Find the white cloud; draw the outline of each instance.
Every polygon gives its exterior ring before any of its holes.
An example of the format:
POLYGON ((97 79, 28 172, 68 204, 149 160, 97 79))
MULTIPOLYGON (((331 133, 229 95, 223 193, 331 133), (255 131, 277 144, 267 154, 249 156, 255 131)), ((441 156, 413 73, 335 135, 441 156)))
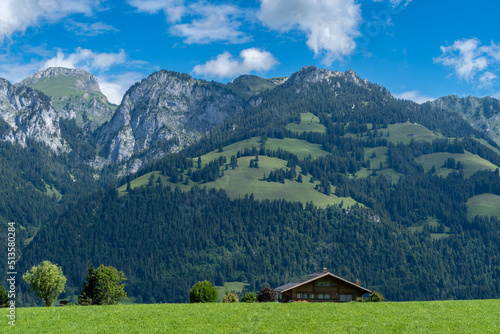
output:
POLYGON ((215 5, 202 1, 187 5, 181 0, 128 0, 129 5, 136 8, 139 12, 145 12, 151 14, 162 12, 166 15, 168 22, 173 24, 168 30, 172 35, 184 38, 184 43, 189 44, 206 44, 214 42, 227 42, 233 44, 248 42, 251 38, 245 33, 240 30, 244 18, 246 13, 236 6, 225 4, 215 5), (184 17, 188 22, 182 22, 184 17))
POLYGON ((144 77, 141 73, 135 72, 129 72, 117 75, 107 76, 98 76, 99 85, 102 92, 107 97, 109 101, 115 104, 120 104, 124 94, 135 82, 140 81, 144 77))
POLYGON ((0 3, 0 40, 6 37, 10 37, 15 32, 24 31, 31 26, 36 26, 45 21, 52 22, 58 21, 65 17, 75 14, 83 14, 90 15, 100 2, 93 0, 2 0, 0 3))
POLYGON ((94 36, 110 32, 115 32, 119 30, 114 27, 110 25, 100 22, 96 22, 91 24, 69 20, 67 26, 66 24, 67 29, 72 30, 78 35, 90 36, 94 36))
POLYGON ((270 52, 264 51, 254 48, 249 48, 240 52, 240 59, 235 59, 229 52, 225 52, 217 56, 217 58, 209 61, 202 65, 194 66, 193 73, 207 77, 230 78, 240 75, 252 72, 264 72, 269 70, 274 66, 278 64, 278 62, 270 52))
POLYGON ((89 71, 96 70, 105 70, 114 65, 125 63, 126 57, 124 50, 122 50, 118 53, 100 53, 87 49, 83 49, 79 47, 76 52, 66 55, 60 50, 58 51, 56 56, 44 62, 41 68, 55 67, 78 68, 83 68, 89 71))
POLYGON ((141 12, 145 12, 150 14, 154 14, 163 11, 167 17, 167 20, 172 23, 180 21, 185 9, 183 0, 127 0, 128 4, 136 9, 141 12))
POLYGON ((185 44, 205 44, 217 41, 226 41, 233 44, 248 42, 250 38, 243 32, 239 30, 242 24, 239 20, 243 17, 243 12, 235 6, 227 5, 222 5, 216 6, 209 4, 205 4, 196 3, 187 8, 187 13, 200 18, 193 19, 191 23, 185 23, 173 25, 169 31, 174 35, 184 37, 185 44))
POLYGON ((405 3, 402 5, 406 6, 413 0, 390 0, 390 3, 394 6, 392 7, 396 7, 398 6, 402 3, 405 3))
POLYGON ((493 81, 498 78, 498 76, 488 71, 484 73, 479 77, 479 88, 485 88, 489 87, 493 85, 493 81))
POLYGON ((436 99, 428 96, 422 95, 418 92, 420 91, 416 90, 414 91, 408 91, 398 94, 393 94, 394 97, 399 99, 410 100, 415 102, 419 104, 425 103, 426 102, 435 100, 436 99))
POLYGON ((355 38, 360 36, 359 27, 362 20, 360 5, 353 0, 315 0, 311 1, 295 0, 261 0, 261 7, 257 17, 269 28, 285 32, 295 29, 307 34, 307 45, 314 51, 315 55, 323 55, 325 65, 329 65, 335 60, 341 60, 352 53, 356 47, 355 38))
POLYGON ((461 79, 469 81, 478 73, 486 69, 490 63, 484 49, 479 47, 481 42, 477 39, 473 38, 474 39, 466 39, 455 41, 452 46, 441 46, 442 55, 434 60, 434 62, 443 64, 443 65, 451 67, 455 70, 456 75, 461 79))

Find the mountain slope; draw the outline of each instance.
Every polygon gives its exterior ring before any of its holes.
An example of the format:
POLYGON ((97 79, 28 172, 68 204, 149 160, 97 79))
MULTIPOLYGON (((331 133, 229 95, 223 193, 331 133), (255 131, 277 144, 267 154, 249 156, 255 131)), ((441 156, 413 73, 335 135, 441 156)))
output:
POLYGON ((146 161, 159 158, 167 153, 189 145, 201 137, 205 132, 237 112, 242 110, 242 102, 229 90, 221 84, 198 81, 185 74, 180 74, 167 71, 160 71, 153 74, 130 88, 125 95, 122 102, 112 119, 97 131, 97 141, 101 148, 100 155, 109 161, 119 162, 130 158, 134 155, 146 150, 147 156, 134 162, 133 170, 137 170, 146 161))
POLYGON ((116 106, 110 104, 100 89, 97 80, 95 76, 81 69, 71 69, 59 67, 52 67, 36 72, 16 85, 21 86, 27 86, 42 91, 51 98, 54 108, 61 117, 68 119, 75 119, 78 126, 82 128, 87 132, 91 132, 104 123, 110 120, 116 109, 116 106))
MULTIPOLYGON (((283 84, 249 97, 238 112, 228 113, 224 121, 202 123, 200 127, 208 130, 202 138, 176 153, 171 153, 119 181, 120 193, 114 189, 89 195, 75 203, 51 225, 44 226, 26 249, 21 264, 25 268, 46 258, 59 263, 70 278, 70 296, 80 284, 88 263, 114 265, 129 277, 128 293, 145 301, 186 301, 190 285, 199 280, 209 279, 219 285, 226 281, 248 281, 252 290, 276 285, 326 266, 343 277, 360 278, 369 287, 380 291, 391 300, 494 298, 500 296, 499 269, 495 264, 500 262, 500 222, 494 217, 468 216, 468 201, 480 195, 500 196, 499 152, 476 139, 487 137, 473 128, 455 112, 395 99, 385 88, 362 79, 352 71, 341 73, 307 67, 293 74, 283 84), (225 188, 229 191, 202 188, 225 188)), ((136 142, 151 145, 147 138, 136 136, 140 129, 153 122, 141 123, 148 110, 158 119, 180 109, 178 123, 181 127, 190 109, 195 118, 207 109, 191 109, 193 98, 182 100, 182 93, 191 94, 201 87, 209 92, 207 105, 221 106, 220 101, 240 101, 223 85, 196 83, 187 75, 159 72, 129 90, 114 120, 99 129, 113 135, 100 137, 101 143, 115 142, 119 154, 123 138, 131 138, 131 148, 122 157, 133 157, 136 142)))
POLYGON ((481 98, 469 96, 463 99, 453 95, 449 95, 428 103, 434 107, 456 112, 462 116, 467 121, 477 130, 486 134, 498 144, 500 144, 500 101, 494 98, 488 97, 481 98))
POLYGON ((0 116, 3 121, 1 129, 0 139, 6 141, 15 142, 25 146, 27 139, 33 139, 43 143, 50 147, 54 152, 60 152, 69 150, 61 135, 59 125, 59 119, 47 96, 42 93, 27 87, 15 87, 5 79, 0 79, 0 116))

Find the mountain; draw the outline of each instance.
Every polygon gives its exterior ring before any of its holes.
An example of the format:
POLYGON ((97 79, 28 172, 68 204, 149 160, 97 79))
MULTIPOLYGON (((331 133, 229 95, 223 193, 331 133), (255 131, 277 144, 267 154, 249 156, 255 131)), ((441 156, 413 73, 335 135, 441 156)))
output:
POLYGON ((97 78, 93 75, 81 69, 71 69, 59 67, 51 67, 44 70, 37 71, 32 75, 18 83, 17 86, 27 86, 41 91, 50 97, 54 108, 60 117, 67 119, 75 119, 78 126, 82 128, 87 132, 91 132, 104 123, 110 120, 116 110, 116 106, 109 103, 106 97, 100 90, 97 78))
POLYGON ((242 75, 231 82, 227 84, 227 87, 237 94, 240 98, 248 98, 252 96, 260 93, 267 90, 272 89, 277 86, 276 80, 270 79, 264 79, 254 75, 242 75))
POLYGON ((49 98, 45 94, 27 87, 18 87, 14 86, 5 79, 0 79, 0 108, 1 128, 0 139, 6 141, 15 142, 25 146, 27 139, 33 139, 43 143, 50 147, 56 153, 67 151, 69 149, 61 136, 59 125, 59 119, 56 112, 53 108, 49 98))
MULTIPOLYGON (((250 95, 242 99, 226 85, 195 80, 186 74, 159 71, 130 88, 112 120, 97 130, 98 146, 107 161, 143 159, 140 155, 163 151, 164 156, 121 178, 105 190, 85 193, 57 212, 57 216, 43 226, 24 250, 19 266, 21 272, 46 259, 59 264, 68 278, 67 298, 74 298, 83 279, 88 265, 112 265, 127 274, 127 292, 138 302, 186 302, 190 286, 198 281, 207 279, 219 285, 231 281, 247 282, 253 291, 265 286, 273 287, 324 267, 350 280, 361 279, 366 287, 379 291, 390 300, 410 300, 498 298, 500 294, 500 222, 496 208, 500 205, 500 154, 484 133, 474 128, 455 111, 396 99, 383 87, 362 79, 353 71, 342 73, 308 67, 293 74, 284 82, 271 89, 253 89, 267 82, 245 76, 236 82, 250 95), (163 130, 172 123, 170 132, 163 130)), ((22 285, 23 303, 34 304, 22 285)))
POLYGON ((464 98, 460 98, 454 95, 443 97, 428 103, 434 107, 456 112, 462 116, 466 120, 476 129, 486 134, 498 144, 500 144, 500 101, 494 98, 488 97, 480 98, 471 96, 464 98))
POLYGON ((234 93, 222 84, 196 80, 187 75, 162 70, 137 83, 128 90, 112 119, 97 131, 97 141, 101 150, 99 155, 112 162, 118 162, 135 157, 139 157, 132 161, 134 171, 146 162, 159 158, 170 152, 174 152, 189 145, 199 139, 204 133, 234 114, 242 110, 243 103, 234 93), (140 156, 140 152, 145 152, 145 157, 140 156))

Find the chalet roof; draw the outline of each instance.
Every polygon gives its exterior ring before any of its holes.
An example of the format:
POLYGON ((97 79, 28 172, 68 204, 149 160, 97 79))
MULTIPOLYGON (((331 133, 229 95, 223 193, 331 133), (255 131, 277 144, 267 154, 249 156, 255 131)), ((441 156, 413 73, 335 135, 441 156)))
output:
POLYGON ((368 293, 372 293, 372 291, 340 277, 329 272, 321 272, 319 273, 315 273, 308 275, 276 288, 274 290, 280 293, 286 292, 287 291, 309 283, 321 278, 328 276, 333 277, 345 283, 353 286, 368 293))

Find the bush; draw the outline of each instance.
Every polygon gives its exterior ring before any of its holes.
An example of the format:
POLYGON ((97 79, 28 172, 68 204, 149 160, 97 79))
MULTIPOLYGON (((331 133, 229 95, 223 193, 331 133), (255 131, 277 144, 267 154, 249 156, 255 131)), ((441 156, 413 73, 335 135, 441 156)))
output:
POLYGON ((368 302, 381 302, 385 301, 385 298, 381 294, 376 291, 375 291, 365 300, 368 302))
POLYGON ((216 288, 212 286, 211 282, 205 281, 200 281, 194 285, 190 291, 190 303, 210 303, 217 302, 218 293, 216 288))
POLYGON ((277 293, 273 289, 269 288, 262 288, 259 293, 257 299, 258 302, 274 302, 276 301, 277 293))
POLYGON ((238 303, 239 301, 239 299, 236 293, 228 293, 230 294, 225 294, 222 300, 223 303, 238 303))
POLYGON ((255 303, 257 301, 257 297, 255 293, 251 292, 247 293, 246 293, 242 299, 242 302, 251 303, 255 303))

